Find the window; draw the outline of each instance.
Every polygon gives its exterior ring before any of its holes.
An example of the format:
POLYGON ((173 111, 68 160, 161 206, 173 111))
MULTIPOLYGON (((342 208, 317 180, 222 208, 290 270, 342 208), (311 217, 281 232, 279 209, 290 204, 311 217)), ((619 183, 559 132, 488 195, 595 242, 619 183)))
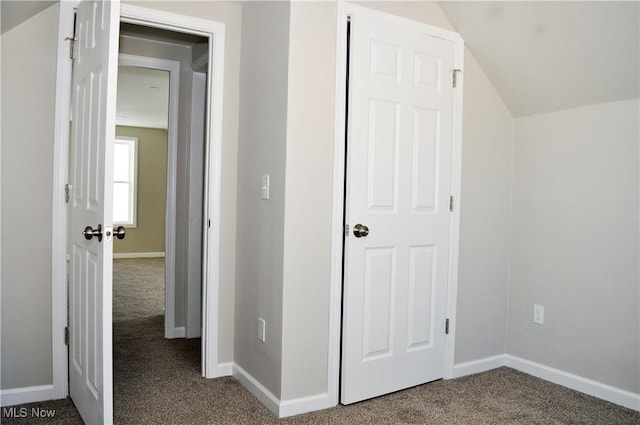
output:
POLYGON ((137 216, 136 212, 137 198, 137 145, 138 139, 134 137, 117 137, 114 143, 114 170, 113 177, 114 181, 113 194, 113 221, 114 225, 125 225, 131 227, 136 227, 137 216))

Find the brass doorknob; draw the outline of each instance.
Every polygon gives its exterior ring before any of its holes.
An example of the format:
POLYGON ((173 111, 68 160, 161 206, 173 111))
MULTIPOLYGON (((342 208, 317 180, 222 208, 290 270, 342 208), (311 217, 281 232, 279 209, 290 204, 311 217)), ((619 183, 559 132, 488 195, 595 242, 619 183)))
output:
POLYGON ((353 229, 354 236, 358 238, 362 237, 366 237, 369 233, 369 228, 365 225, 360 224, 356 224, 353 229))
POLYGON ((90 226, 85 227, 84 231, 81 233, 84 235, 85 239, 90 240, 95 236, 98 240, 99 242, 101 241, 103 236, 102 233, 102 227, 100 223, 95 230, 90 226))

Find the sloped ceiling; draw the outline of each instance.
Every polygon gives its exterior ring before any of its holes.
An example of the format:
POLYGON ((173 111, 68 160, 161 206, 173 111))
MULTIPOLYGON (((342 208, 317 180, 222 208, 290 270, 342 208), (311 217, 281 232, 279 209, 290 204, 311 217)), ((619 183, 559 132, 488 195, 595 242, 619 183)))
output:
POLYGON ((636 98, 640 96, 640 1, 568 1, 504 2, 444 1, 439 4, 452 24, 465 40, 467 46, 497 90, 514 116, 548 112, 606 102, 636 98))
POLYGON ((1 33, 3 34, 7 31, 15 27, 43 10, 56 3, 56 1, 40 1, 24 0, 20 1, 4 0, 0 0, 0 13, 1 17, 0 22, 1 33))

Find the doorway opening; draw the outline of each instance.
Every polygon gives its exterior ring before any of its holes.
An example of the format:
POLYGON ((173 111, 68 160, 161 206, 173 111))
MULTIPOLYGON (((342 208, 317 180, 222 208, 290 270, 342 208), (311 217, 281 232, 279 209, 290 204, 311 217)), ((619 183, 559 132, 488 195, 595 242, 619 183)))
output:
POLYGON ((205 37, 121 22, 116 115, 116 140, 114 146, 114 226, 123 225, 127 228, 127 238, 114 242, 113 279, 113 343, 114 401, 117 405, 130 390, 132 380, 157 380, 165 368, 157 368, 158 364, 170 361, 174 370, 181 370, 187 375, 203 370, 201 339, 202 331, 202 285, 204 204, 206 70, 208 64, 209 40, 205 37), (146 352, 148 356, 141 360, 138 352, 146 352))
MULTIPOLYGON (((76 13, 85 17, 89 3, 62 2, 60 12, 60 31, 69 35, 58 42, 58 71, 56 81, 56 124, 54 146, 53 194, 54 198, 53 227, 58 230, 53 243, 53 288, 52 330, 54 373, 53 391, 59 398, 74 393, 73 388, 92 400, 88 413, 90 417, 102 418, 107 422, 112 420, 112 393, 113 383, 111 325, 112 299, 112 240, 111 213, 105 213, 112 208, 110 189, 105 196, 102 190, 108 181, 95 185, 97 199, 91 205, 97 216, 86 221, 94 227, 82 225, 79 219, 67 221, 68 203, 76 187, 69 182, 68 170, 77 169, 90 170, 93 174, 104 175, 107 163, 100 148, 105 143, 110 146, 115 136, 111 131, 115 122, 116 76, 119 21, 155 28, 181 31, 203 37, 209 42, 202 55, 202 71, 207 73, 200 91, 206 108, 203 112, 204 153, 200 156, 204 163, 201 217, 205 217, 207 225, 198 230, 202 242, 200 259, 202 266, 202 320, 198 328, 202 334, 201 360, 202 374, 209 378, 218 376, 218 314, 221 172, 222 95, 224 60, 224 25, 218 22, 149 9, 125 4, 116 9, 106 2, 98 12, 108 14, 101 32, 97 33, 100 49, 90 52, 92 58, 99 62, 99 72, 109 76, 98 81, 101 96, 95 96, 93 108, 84 103, 74 102, 74 113, 81 113, 107 124, 95 126, 97 137, 84 137, 83 141, 92 149, 84 152, 98 152, 100 157, 88 167, 89 162, 71 162, 71 151, 69 118, 72 108, 72 91, 76 74, 82 76, 75 49, 69 50, 69 44, 73 44, 76 13), (67 283, 67 272, 75 271, 76 257, 67 255, 67 246, 70 236, 80 234, 87 240, 96 235, 95 247, 110 246, 91 258, 92 262, 85 265, 93 267, 97 289, 90 300, 99 307, 89 310, 97 313, 89 324, 84 315, 72 316, 84 321, 73 329, 85 329, 88 338, 69 338, 70 346, 57 337, 64 327, 66 336, 71 333, 71 314, 66 311, 70 304, 67 283), (86 388, 68 379, 71 375, 69 357, 74 350, 74 342, 78 344, 93 343, 91 359, 93 379, 83 381, 93 385, 86 388), (60 198, 60 190, 67 195, 60 198), (105 240, 101 241, 103 229, 105 240)), ((87 297, 77 299, 80 304, 75 311, 86 311, 87 297)), ((82 373, 87 374, 87 366, 83 366, 82 373)))

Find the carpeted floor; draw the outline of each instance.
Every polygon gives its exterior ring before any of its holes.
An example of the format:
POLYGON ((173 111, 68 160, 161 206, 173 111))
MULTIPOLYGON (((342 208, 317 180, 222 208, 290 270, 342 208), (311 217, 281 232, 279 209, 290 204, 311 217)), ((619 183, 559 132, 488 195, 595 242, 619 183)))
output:
MULTIPOLYGON (((163 261, 159 260, 116 260, 114 267, 114 412, 116 424, 284 424, 322 424, 327 425, 350 424, 443 424, 551 424, 640 425, 640 413, 570 390, 507 368, 448 381, 435 382, 349 406, 344 406, 278 420, 232 377, 209 380, 200 377, 200 340, 167 340, 163 339, 162 296, 163 261)), ((82 423, 70 399, 21 406, 31 413, 31 407, 56 410, 54 419, 8 418, 3 410, 2 423, 16 424, 56 423, 65 425, 82 423)))

